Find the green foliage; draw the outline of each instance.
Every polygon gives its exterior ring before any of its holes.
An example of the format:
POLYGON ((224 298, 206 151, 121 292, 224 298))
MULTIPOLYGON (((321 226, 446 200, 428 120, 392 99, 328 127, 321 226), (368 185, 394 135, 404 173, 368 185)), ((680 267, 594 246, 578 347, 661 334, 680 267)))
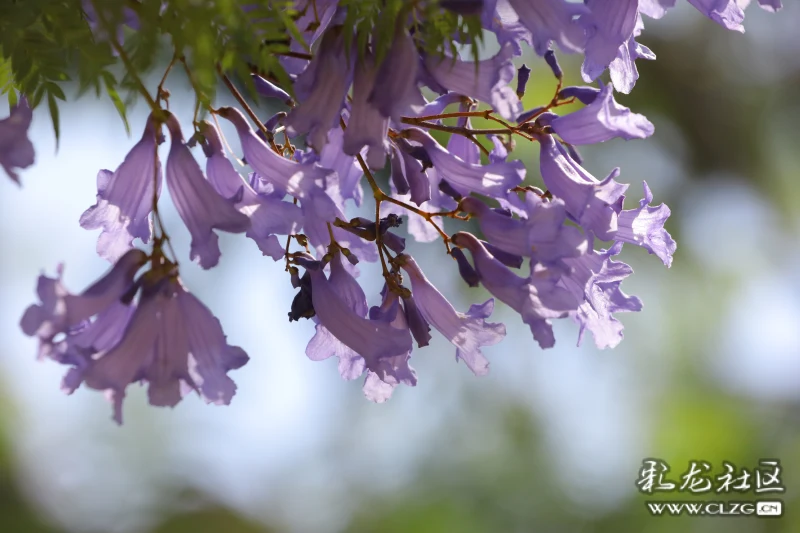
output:
MULTIPOLYGON (((14 106, 20 93, 26 95, 33 107, 47 102, 57 140, 60 128, 58 100, 65 101, 74 81, 78 92, 69 99, 80 97, 92 89, 98 98, 105 93, 119 113, 127 129, 126 107, 155 88, 144 88, 139 80, 158 65, 173 57, 185 64, 200 109, 207 109, 213 100, 221 71, 242 81, 251 95, 256 94, 249 73, 260 72, 291 92, 291 83, 278 58, 290 51, 291 42, 299 43, 308 53, 312 52, 303 39, 315 26, 299 28, 295 22, 311 8, 318 17, 316 3, 287 0, 97 0, 8 0, 0 3, 0 89, 14 106)), ((371 46, 379 61, 387 54, 398 22, 410 27, 419 47, 427 53, 456 55, 458 43, 476 43, 481 37, 481 25, 477 17, 462 17, 439 7, 437 1, 411 2, 404 0, 341 0, 338 5, 346 11, 343 31, 347 40, 358 45, 359 54, 371 46)), ((151 92, 149 100, 157 100, 159 95, 151 92)))

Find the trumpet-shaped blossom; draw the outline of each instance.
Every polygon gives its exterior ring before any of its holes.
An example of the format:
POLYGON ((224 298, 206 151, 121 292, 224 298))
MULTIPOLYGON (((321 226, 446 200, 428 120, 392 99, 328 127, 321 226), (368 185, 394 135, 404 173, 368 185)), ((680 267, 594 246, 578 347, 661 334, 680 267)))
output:
POLYGON ((139 237, 145 244, 150 241, 152 234, 152 225, 149 216, 153 208, 153 203, 160 195, 162 178, 161 173, 161 164, 156 152, 160 128, 155 117, 152 113, 148 119, 141 140, 132 148, 116 171, 100 170, 97 176, 97 203, 85 211, 80 218, 80 226, 86 229, 102 229, 97 244, 97 254, 113 263, 133 246, 133 240, 139 237))
POLYGON ((122 299, 131 289, 136 272, 145 264, 147 257, 143 251, 133 249, 127 252, 115 263, 108 273, 81 293, 76 295, 69 293, 60 280, 64 270, 59 266, 57 278, 40 275, 37 286, 37 294, 41 302, 28 307, 19 324, 26 335, 38 337, 39 342, 39 357, 56 357, 55 338, 83 326, 85 322, 122 299))
POLYGON ((564 224, 567 214, 564 202, 556 198, 551 201, 545 201, 533 192, 526 192, 524 204, 525 219, 516 219, 493 210, 484 203, 474 198, 465 198, 460 205, 462 209, 476 217, 483 233, 491 245, 507 253, 525 257, 530 257, 535 261, 550 265, 559 265, 563 258, 580 256, 586 249, 586 239, 578 229, 564 224))
POLYGON ((656 207, 649 206, 653 199, 652 193, 646 182, 643 182, 644 192, 644 198, 640 201, 640 205, 637 209, 621 211, 618 216, 618 230, 614 237, 616 241, 634 244, 643 247, 651 254, 655 254, 668 268, 672 263, 672 257, 677 245, 668 232, 664 229, 664 225, 671 213, 669 207, 662 203, 656 207))
POLYGON ((206 173, 209 181, 219 195, 234 200, 235 208, 250 219, 250 226, 245 235, 253 240, 262 252, 277 261, 284 257, 284 248, 275 235, 289 235, 299 230, 302 224, 302 215, 298 206, 271 195, 257 193, 250 184, 241 177, 224 153, 219 135, 215 127, 206 121, 203 126, 204 143, 203 147, 207 157, 206 173))
POLYGON ((511 60, 515 54, 513 46, 509 44, 502 47, 500 51, 492 58, 476 63, 472 61, 464 61, 447 57, 441 58, 426 58, 425 67, 437 83, 446 89, 462 95, 468 96, 491 105, 504 118, 510 120, 516 117, 522 110, 522 104, 516 93, 509 85, 515 76, 516 70, 511 60))
POLYGON ((519 277, 493 256, 477 238, 467 232, 459 232, 453 238, 453 244, 467 248, 471 252, 476 270, 484 287, 494 296, 520 314, 524 323, 528 325, 535 339, 542 348, 549 348, 555 345, 555 339, 549 319, 566 317, 572 311, 577 309, 582 299, 578 299, 568 290, 557 285, 560 273, 549 270, 545 267, 531 263, 530 275, 526 278, 519 277))
POLYGON ((420 59, 415 44, 409 32, 399 23, 395 31, 394 39, 385 59, 379 66, 376 78, 367 101, 376 108, 383 117, 387 117, 396 122, 400 122, 402 116, 412 116, 421 111, 426 102, 422 95, 418 86, 418 74, 420 59))
POLYGON ((490 299, 479 305, 472 305, 466 314, 456 311, 447 299, 429 281, 412 257, 405 255, 402 259, 402 268, 407 272, 416 305, 423 318, 456 347, 456 360, 463 360, 471 371, 476 375, 484 375, 488 372, 489 363, 481 350, 482 347, 496 344, 505 337, 506 332, 504 324, 485 322, 494 309, 494 300, 490 299))
POLYGON ((577 15, 586 15, 589 11, 585 6, 564 0, 507 0, 517 15, 519 20, 528 30, 532 35, 534 51, 542 57, 549 48, 551 43, 555 42, 561 50, 568 53, 582 52, 586 39, 584 30, 576 19, 577 15))
POLYGON ((32 111, 26 98, 22 97, 18 103, 11 108, 9 116, 4 119, 0 120, 0 164, 11 179, 19 184, 19 176, 14 169, 21 168, 26 168, 33 165, 35 157, 33 145, 28 137, 28 132, 32 119, 32 111))
POLYGON ((272 184, 276 189, 301 199, 307 195, 309 191, 319 186, 331 172, 314 163, 304 164, 283 157, 274 151, 260 138, 254 132, 241 112, 235 108, 225 107, 218 110, 218 115, 230 121, 235 126, 241 142, 242 148, 246 161, 262 179, 272 184))
POLYGON ((654 125, 641 114, 633 113, 627 108, 618 104, 613 98, 613 85, 609 84, 602 87, 601 91, 591 103, 582 109, 560 117, 554 118, 550 123, 552 128, 565 142, 575 145, 583 145, 599 143, 618 137, 626 140, 647 138, 654 133, 654 125))
POLYGON ((583 77, 587 81, 591 81, 599 77, 615 58, 621 47, 626 46, 629 40, 633 38, 634 29, 639 16, 638 9, 638 0, 586 0, 585 5, 591 12, 580 19, 587 32, 587 40, 584 53, 585 59, 582 68, 583 77))
POLYGON ((362 148, 366 146, 368 150, 366 160, 370 168, 379 169, 385 165, 387 143, 386 139, 389 121, 369 99, 373 92, 377 80, 378 68, 373 57, 366 57, 356 65, 353 86, 353 95, 351 105, 351 111, 343 141, 343 150, 345 154, 354 156, 360 153, 362 148))
POLYGON ((183 139, 179 124, 173 115, 169 114, 166 123, 172 137, 172 142, 166 165, 166 178, 172 200, 181 218, 184 222, 192 237, 190 257, 198 262, 202 268, 207 269, 217 265, 221 254, 215 229, 235 233, 243 233, 251 228, 250 218, 238 211, 233 203, 222 197, 205 178, 200 167, 183 139))
POLYGON ((122 424, 122 405, 128 384, 145 380, 148 384, 148 397, 151 405, 175 407, 187 390, 196 390, 208 403, 229 404, 237 388, 227 373, 244 365, 249 358, 241 348, 227 344, 221 325, 206 306, 185 289, 177 277, 156 275, 144 282, 142 293, 127 327, 119 342, 109 349, 96 353, 82 373, 83 382, 90 388, 107 391, 114 404, 114 420, 122 424))
POLYGON ((618 183, 614 179, 618 174, 618 169, 613 172, 603 181, 599 181, 580 166, 551 135, 540 136, 541 151, 540 156, 540 169, 543 180, 548 189, 554 196, 563 200, 568 214, 587 232, 591 232, 602 240, 611 240, 617 229, 617 209, 615 205, 622 196, 628 185, 618 183))

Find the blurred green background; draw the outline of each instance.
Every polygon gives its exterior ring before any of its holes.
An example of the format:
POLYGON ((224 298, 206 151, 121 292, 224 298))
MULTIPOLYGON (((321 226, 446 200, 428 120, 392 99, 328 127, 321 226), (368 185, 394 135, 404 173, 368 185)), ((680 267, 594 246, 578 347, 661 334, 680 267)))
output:
MULTIPOLYGON (((230 407, 206 406, 192 396, 170 411, 147 408, 143 391, 131 386, 122 429, 114 426, 102 394, 81 390, 69 398, 58 390, 63 369, 34 359, 35 345, 18 330, 18 318, 34 297, 35 276, 65 261, 67 287, 78 290, 107 268, 93 253, 96 236, 77 227, 78 215, 94 202, 96 169, 115 168, 131 145, 111 105, 84 100, 63 110, 61 148, 56 156, 48 118, 37 113, 32 130, 38 165, 23 173, 23 190, 1 179, 0 333, 5 341, 0 349, 0 530, 4 532, 153 532, 162 533, 337 532, 734 532, 800 531, 800 162, 800 3, 789 0, 780 15, 749 9, 746 35, 726 32, 684 4, 661 21, 648 20, 642 41, 659 56, 656 62, 638 61, 641 77, 632 95, 618 99, 656 124, 656 135, 647 141, 616 141, 582 150, 586 167, 599 176, 620 165, 622 181, 631 183, 628 208, 639 198, 643 179, 673 211, 667 227, 680 246, 669 271, 642 250, 627 246, 621 257, 637 271, 622 287, 645 301, 643 312, 624 316, 625 341, 615 350, 597 351, 590 337, 576 349, 577 327, 559 323, 555 350, 539 351, 516 315, 500 308, 494 314, 509 326, 506 341, 485 351, 493 364, 490 376, 478 379, 453 361, 453 348, 439 339, 411 360, 420 378, 417 389, 399 388, 390 402, 376 406, 362 399, 359 384, 340 381, 334 360, 315 364, 303 356, 312 324, 285 324, 292 291, 280 265, 273 264, 244 239, 222 236, 223 264, 208 274, 182 261, 185 282, 220 318, 231 343, 245 347, 252 361, 233 375, 240 388, 230 407), (642 495, 634 484, 646 456, 668 461, 675 481, 692 459, 709 461, 718 475, 725 460, 752 469, 762 457, 782 460, 784 515, 781 519, 650 516, 645 501, 719 499, 712 495, 642 495)), ((482 289, 466 290, 442 264, 438 245, 411 246, 432 279, 460 310, 486 296, 482 289)), ((526 103, 531 108, 549 98, 555 84, 538 59, 525 57, 535 68, 526 103)), ((187 125, 193 102, 177 76, 171 103, 187 125)), ((189 241, 174 211, 166 218, 184 255, 189 241)), ((529 161, 529 176, 537 181, 535 154, 520 146, 515 154, 529 161)), ((368 295, 379 289, 375 273, 362 268, 368 295)), ((140 105, 130 117, 135 138, 146 114, 140 105)), ((565 72, 577 73, 579 64, 562 57, 565 72)), ((751 494, 722 497, 740 501, 758 499, 751 494)))

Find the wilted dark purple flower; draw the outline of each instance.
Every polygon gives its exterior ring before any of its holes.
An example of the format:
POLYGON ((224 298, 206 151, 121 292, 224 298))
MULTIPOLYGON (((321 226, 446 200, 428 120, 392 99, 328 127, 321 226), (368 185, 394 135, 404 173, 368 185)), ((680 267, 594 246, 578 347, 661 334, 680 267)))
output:
POLYGON ((412 257, 405 255, 402 258, 402 268, 407 272, 412 288, 412 293, 418 309, 427 322, 435 328, 456 347, 456 360, 463 360, 472 372, 477 375, 485 375, 488 371, 489 363, 481 351, 481 347, 497 344, 505 337, 506 332, 504 324, 485 322, 494 309, 494 300, 490 299, 479 305, 472 305, 466 314, 456 311, 447 299, 431 284, 412 257))
POLYGON ((647 138, 654 133, 654 125, 641 114, 633 113, 627 108, 618 104, 613 98, 613 86, 610 84, 603 87, 596 99, 589 105, 575 112, 554 119, 550 123, 553 129, 565 142, 575 145, 593 144, 606 141, 618 137, 626 140, 647 138))
POLYGON ((155 185, 157 198, 160 194, 161 186, 161 164, 156 153, 160 127, 152 113, 148 119, 141 140, 132 148, 116 171, 100 170, 97 177, 98 192, 96 204, 88 209, 81 215, 80 224, 85 229, 103 228, 97 242, 97 251, 100 256, 110 261, 115 261, 133 246, 133 240, 138 237, 145 243, 149 242, 152 232, 152 225, 149 216, 153 208, 155 185))
POLYGON ((28 137, 28 132, 32 119, 32 111, 26 98, 22 96, 17 104, 11 108, 9 116, 4 119, 0 120, 0 164, 11 179, 19 184, 19 177, 15 170, 17 168, 26 168, 33 165, 35 157, 33 144, 28 137))
POLYGON ((174 205, 192 236, 190 258, 198 262, 202 268, 207 269, 217 265, 221 254, 215 229, 233 233, 243 233, 251 228, 250 218, 237 210, 234 204, 221 196, 204 177, 202 171, 187 145, 183 141, 180 125, 174 115, 168 114, 166 124, 172 137, 172 141, 166 167, 166 179, 174 205))
POLYGON ((644 192, 644 198, 640 201, 640 205, 637 209, 621 211, 618 216, 618 230, 614 237, 616 241, 634 244, 645 248, 649 253, 654 254, 669 268, 672 263, 672 256, 676 249, 677 245, 670 235, 664 228, 664 224, 671 213, 669 207, 664 204, 654 207, 649 206, 653 199, 652 193, 646 182, 643 182, 644 192))
POLYGON ((470 97, 491 105, 502 117, 510 120, 516 117, 522 110, 522 105, 516 93, 509 85, 515 74, 515 68, 511 60, 515 53, 512 45, 505 45, 494 57, 477 63, 448 57, 440 58, 426 57, 425 62, 425 67, 438 84, 446 89, 453 92, 470 97))

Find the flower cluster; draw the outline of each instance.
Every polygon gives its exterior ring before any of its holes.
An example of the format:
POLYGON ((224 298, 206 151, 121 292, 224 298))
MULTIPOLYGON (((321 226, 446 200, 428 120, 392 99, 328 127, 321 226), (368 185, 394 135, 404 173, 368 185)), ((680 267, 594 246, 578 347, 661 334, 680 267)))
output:
MULTIPOLYGON (((578 343, 588 330, 598 348, 616 347, 624 333, 615 313, 642 310, 642 302, 620 288, 633 269, 616 259, 625 243, 642 247, 669 268, 677 245, 663 226, 671 213, 666 204, 653 205, 653 195, 646 182, 637 206, 625 209, 626 183, 619 182, 620 169, 598 178, 585 169, 577 147, 616 139, 645 139, 654 133, 653 123, 615 101, 615 91, 630 92, 638 76, 634 60, 656 57, 638 41, 643 31, 642 14, 659 19, 676 0, 530 0, 440 1, 440 8, 479 18, 501 45, 494 55, 479 61, 429 55, 415 30, 414 2, 398 16, 388 53, 380 58, 369 39, 355 39, 343 24, 348 11, 335 0, 296 0, 297 22, 311 55, 293 40, 281 61, 292 82, 282 85, 267 73, 253 74, 257 94, 286 108, 262 122, 223 72, 219 73, 245 110, 229 107, 205 109, 234 126, 249 173, 245 179, 226 155, 220 131, 211 121, 195 120, 188 143, 160 85, 141 138, 116 170, 99 170, 97 201, 80 216, 81 227, 100 230, 96 252, 113 264, 109 273, 79 295, 69 293, 58 278, 39 277, 39 303, 24 312, 22 331, 39 339, 41 356, 71 366, 63 385, 69 393, 81 384, 110 393, 118 423, 127 384, 147 381, 152 405, 175 405, 186 391, 194 390, 211 402, 228 404, 236 388, 226 372, 246 364, 247 354, 229 344, 210 311, 183 287, 168 236, 157 209, 163 181, 158 149, 168 132, 171 144, 164 172, 172 201, 191 235, 190 258, 206 270, 220 263, 217 231, 246 234, 266 257, 285 263, 286 279, 298 291, 288 310, 288 320, 313 319, 317 329, 305 352, 315 362, 335 355, 342 379, 364 377, 363 392, 371 401, 384 402, 399 384, 414 386, 418 377, 409 363, 413 349, 428 346, 434 329, 455 347, 455 358, 477 375, 488 373, 489 363, 482 350, 503 340, 506 326, 490 320, 497 299, 518 313, 541 348, 554 347, 553 319, 569 318, 579 325, 578 343), (482 285, 493 297, 460 312, 430 281, 395 229, 403 224, 417 242, 442 241, 451 266, 471 288, 482 285), (525 45, 541 56, 556 78, 553 99, 527 111, 522 103, 531 70, 513 63, 525 45), (611 82, 565 87, 555 51, 584 54, 581 74, 588 84, 609 70, 611 82), (374 262, 384 275, 379 305, 369 307, 354 264, 374 262), (537 143, 540 153, 538 174, 512 155, 516 142, 537 143), (445 233, 443 219, 477 221, 480 232, 445 233), (346 217, 347 208, 361 206, 367 196, 375 200, 375 218, 346 217), (490 120, 493 129, 474 129, 474 119, 490 120), (199 145, 205 158, 204 170, 191 150, 199 145), (379 186, 375 172, 386 174, 390 188, 379 186), (135 246, 137 239, 152 249, 148 254, 135 246), (450 135, 446 144, 430 133, 450 135)), ((32 149, 25 136, 31 113, 24 100, 0 126, 0 162, 14 179, 11 169, 32 164, 32 149)), ((729 29, 741 30, 743 2, 734 0, 688 0, 703 13, 729 29)), ((122 59, 126 51, 111 32, 103 32, 122 59)), ((758 0, 765 9, 778 10, 780 0, 758 0)))

